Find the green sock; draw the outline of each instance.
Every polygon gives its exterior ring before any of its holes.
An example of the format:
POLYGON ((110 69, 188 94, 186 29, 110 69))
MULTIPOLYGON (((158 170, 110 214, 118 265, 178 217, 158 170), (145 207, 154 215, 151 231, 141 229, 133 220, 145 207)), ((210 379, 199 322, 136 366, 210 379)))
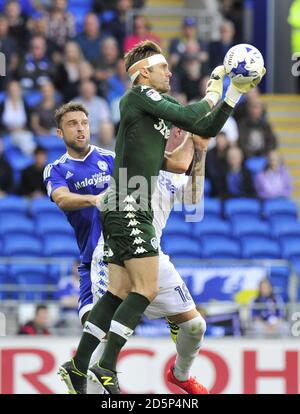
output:
POLYGON ((93 353, 100 341, 108 331, 110 326, 111 320, 116 310, 122 302, 120 298, 107 291, 94 306, 90 312, 85 325, 85 330, 88 325, 94 333, 91 333, 84 331, 81 338, 76 354, 73 360, 76 368, 83 373, 86 373, 88 368, 90 359, 93 353), (97 331, 99 332, 99 336, 97 335, 97 331))
POLYGON ((150 302, 145 296, 132 292, 128 296, 118 308, 114 314, 111 327, 108 336, 108 341, 104 352, 99 362, 99 366, 116 372, 116 365, 118 356, 121 349, 125 344, 127 340, 126 337, 126 329, 128 332, 128 328, 133 331, 138 324, 142 315, 150 302), (114 322, 118 323, 121 330, 123 330, 125 338, 112 330, 114 322))

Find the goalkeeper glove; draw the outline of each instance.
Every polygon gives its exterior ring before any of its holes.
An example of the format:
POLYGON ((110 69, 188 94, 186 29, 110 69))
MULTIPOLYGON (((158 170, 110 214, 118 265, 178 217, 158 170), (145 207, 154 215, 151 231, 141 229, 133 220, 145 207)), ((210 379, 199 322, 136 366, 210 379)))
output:
POLYGON ((224 101, 230 106, 233 107, 237 104, 239 100, 242 95, 248 92, 259 84, 266 72, 266 68, 263 68, 262 73, 256 78, 252 80, 247 83, 243 83, 243 84, 236 82, 234 78, 232 79, 230 84, 227 90, 224 101))
POLYGON ((223 90, 223 81, 225 74, 225 69, 223 65, 220 65, 215 68, 211 74, 207 85, 205 99, 207 99, 213 102, 214 106, 218 103, 222 96, 223 90))

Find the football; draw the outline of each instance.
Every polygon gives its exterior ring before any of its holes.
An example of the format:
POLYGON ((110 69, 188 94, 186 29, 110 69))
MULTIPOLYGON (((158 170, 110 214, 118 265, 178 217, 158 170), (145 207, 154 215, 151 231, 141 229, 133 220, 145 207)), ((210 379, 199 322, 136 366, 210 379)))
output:
POLYGON ((230 78, 235 78, 235 82, 242 84, 247 83, 261 75, 264 67, 264 60, 262 55, 258 49, 253 46, 249 44, 239 44, 232 47, 226 54, 224 60, 224 65, 226 73, 230 78))

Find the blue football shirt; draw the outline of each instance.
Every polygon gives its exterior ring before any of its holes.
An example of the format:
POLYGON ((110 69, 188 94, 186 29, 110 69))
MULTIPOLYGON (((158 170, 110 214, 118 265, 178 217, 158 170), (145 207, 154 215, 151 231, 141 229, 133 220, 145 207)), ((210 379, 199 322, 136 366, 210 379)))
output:
MULTIPOLYGON (((44 182, 47 189, 48 196, 50 197, 54 190, 60 187, 67 187, 73 193, 85 195, 89 194, 93 195, 97 195, 106 190, 109 185, 113 171, 115 153, 91 145, 91 149, 84 159, 74 159, 67 153, 53 163, 47 165, 44 170, 44 182)), ((99 215, 99 211, 95 206, 72 211, 63 211, 74 230, 79 248, 82 263, 90 263, 92 259, 92 255, 102 231, 99 215)))

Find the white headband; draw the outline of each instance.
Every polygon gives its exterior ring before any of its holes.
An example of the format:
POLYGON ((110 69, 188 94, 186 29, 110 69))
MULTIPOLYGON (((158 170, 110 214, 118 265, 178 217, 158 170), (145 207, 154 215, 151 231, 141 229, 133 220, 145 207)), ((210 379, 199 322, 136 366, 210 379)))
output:
POLYGON ((128 72, 130 76, 131 81, 134 82, 137 77, 139 76, 141 67, 142 68, 147 68, 155 65, 160 63, 164 63, 168 64, 165 58, 162 54, 156 54, 141 60, 135 63, 131 66, 129 67, 128 72))

